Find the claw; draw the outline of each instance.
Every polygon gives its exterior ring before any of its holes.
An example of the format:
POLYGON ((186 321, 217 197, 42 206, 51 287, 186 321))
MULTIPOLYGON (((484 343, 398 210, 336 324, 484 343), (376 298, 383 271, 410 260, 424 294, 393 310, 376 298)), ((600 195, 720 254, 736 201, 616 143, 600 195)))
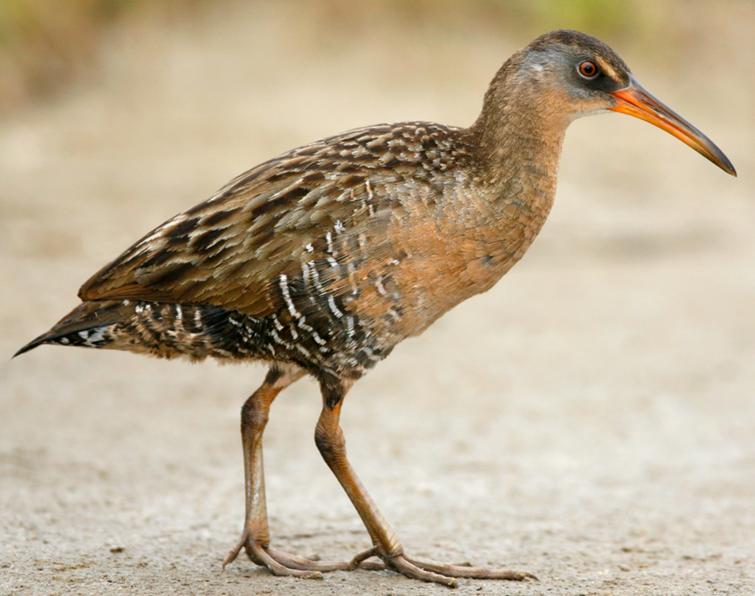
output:
POLYGON ((222 571, 224 571, 227 565, 234 561, 238 556, 241 550, 246 544, 246 537, 245 532, 242 537, 234 547, 228 552, 223 561, 222 566, 222 571))

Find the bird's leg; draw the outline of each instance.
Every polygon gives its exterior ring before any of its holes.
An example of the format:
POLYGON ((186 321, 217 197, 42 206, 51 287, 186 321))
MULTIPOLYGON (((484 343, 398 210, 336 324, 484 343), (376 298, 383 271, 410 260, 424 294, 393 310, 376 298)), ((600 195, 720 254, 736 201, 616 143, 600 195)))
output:
POLYGON ((245 483, 245 522, 241 537, 235 546, 224 559, 223 567, 235 560, 243 547, 252 561, 267 568, 276 575, 290 575, 313 578, 321 576, 319 572, 350 568, 349 562, 326 562, 314 561, 292 555, 271 547, 266 506, 262 445, 263 434, 268 418, 270 405, 282 390, 300 378, 304 373, 298 368, 275 365, 269 371, 263 383, 248 399, 242 408, 241 417, 241 429, 244 459, 245 483))
POLYGON ((325 461, 335 475, 355 507, 373 541, 373 548, 352 559, 352 567, 379 568, 363 560, 372 556, 379 556, 387 566, 408 577, 455 587, 457 577, 483 579, 500 579, 520 581, 528 579, 536 579, 534 575, 524 572, 488 569, 466 565, 454 565, 416 559, 405 554, 402 546, 395 533, 382 515, 357 476, 347 458, 344 438, 339 422, 342 401, 350 384, 322 382, 321 386, 323 394, 323 407, 315 432, 315 441, 325 461))

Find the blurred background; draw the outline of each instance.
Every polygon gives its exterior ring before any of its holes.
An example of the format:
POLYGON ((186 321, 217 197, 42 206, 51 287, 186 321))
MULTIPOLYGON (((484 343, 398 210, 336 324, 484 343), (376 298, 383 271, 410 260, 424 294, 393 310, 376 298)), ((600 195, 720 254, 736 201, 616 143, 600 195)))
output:
MULTIPOLYGON (((292 147, 357 126, 386 121, 429 120, 464 126, 475 120, 487 83, 507 56, 544 31, 565 26, 597 35, 619 52, 645 86, 714 139, 734 162, 740 177, 730 178, 670 136, 636 120, 614 114, 577 121, 567 134, 556 204, 543 232, 523 261, 495 289, 452 311, 420 338, 403 344, 349 395, 343 421, 355 466, 414 554, 523 568, 542 578, 536 587, 465 582, 460 592, 541 593, 746 593, 752 591, 755 565, 755 249, 754 110, 755 4, 749 0, 691 1, 526 0, 243 1, 227 0, 1 0, 0 5, 0 260, 4 276, 0 352, 8 356, 75 306, 78 285, 154 225, 202 200, 237 173, 292 147)), ((153 361, 136 355, 44 347, 17 360, 0 362, 0 592, 301 593, 402 592, 409 584, 392 574, 337 574, 317 584, 273 579, 241 559, 221 576, 219 562, 238 536, 243 512, 238 407, 263 376, 263 368, 153 361)), ((368 544, 358 520, 314 449, 311 436, 320 403, 314 385, 307 380, 291 388, 275 405, 266 439, 269 507, 277 546, 306 555, 347 557, 368 544)), ((412 585, 416 593, 434 593, 430 586, 412 585)))

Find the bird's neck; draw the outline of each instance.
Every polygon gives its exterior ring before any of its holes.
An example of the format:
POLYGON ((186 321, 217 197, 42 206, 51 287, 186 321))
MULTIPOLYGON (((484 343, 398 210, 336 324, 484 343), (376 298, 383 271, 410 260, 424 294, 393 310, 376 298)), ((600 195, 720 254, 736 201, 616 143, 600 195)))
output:
POLYGON ((493 200, 535 202, 553 198, 560 155, 566 129, 571 119, 549 102, 547 98, 524 82, 517 82, 514 75, 507 73, 499 73, 486 94, 482 112, 470 129, 481 168, 482 181, 493 200))
POLYGON ((476 229, 478 244, 476 250, 485 252, 487 256, 486 271, 474 291, 482 291, 488 288, 522 257, 541 229, 551 209, 555 193, 558 164, 563 140, 568 121, 536 93, 506 93, 507 88, 495 88, 495 79, 486 97, 482 113, 473 126, 468 129, 476 156, 477 177, 475 183, 481 201, 478 201, 480 222, 476 229))

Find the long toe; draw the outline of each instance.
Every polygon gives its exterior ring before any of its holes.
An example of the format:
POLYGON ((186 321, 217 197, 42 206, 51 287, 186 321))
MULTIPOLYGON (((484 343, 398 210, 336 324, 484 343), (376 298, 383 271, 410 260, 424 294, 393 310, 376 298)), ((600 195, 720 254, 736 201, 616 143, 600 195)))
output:
POLYGON ((279 562, 272 556, 268 552, 263 546, 254 543, 248 546, 252 553, 253 557, 260 562, 260 564, 268 568, 274 575, 281 576, 292 576, 307 579, 322 579, 322 575, 320 571, 316 570, 305 570, 287 566, 279 562))
POLYGON ((452 588, 457 587, 457 582, 455 578, 444 574, 425 569, 415 564, 402 555, 388 558, 387 563, 391 568, 407 577, 433 583, 437 583, 452 588))
POLYGON ((347 561, 320 561, 297 556, 277 549, 271 546, 266 548, 267 553, 280 564, 291 569, 295 569, 305 571, 312 571, 325 572, 343 570, 352 570, 351 562, 347 561))
POLYGON ((240 539, 237 543, 226 555, 223 561, 222 565, 222 569, 225 570, 226 566, 234 561, 238 556, 241 550, 246 546, 247 542, 247 537, 246 533, 243 533, 240 539))
POLYGON ((537 581, 537 577, 531 573, 526 572, 502 569, 491 569, 467 565, 447 564, 431 560, 423 560, 405 556, 406 560, 416 566, 428 571, 446 576, 458 578, 489 579, 516 581, 534 580, 537 581))

